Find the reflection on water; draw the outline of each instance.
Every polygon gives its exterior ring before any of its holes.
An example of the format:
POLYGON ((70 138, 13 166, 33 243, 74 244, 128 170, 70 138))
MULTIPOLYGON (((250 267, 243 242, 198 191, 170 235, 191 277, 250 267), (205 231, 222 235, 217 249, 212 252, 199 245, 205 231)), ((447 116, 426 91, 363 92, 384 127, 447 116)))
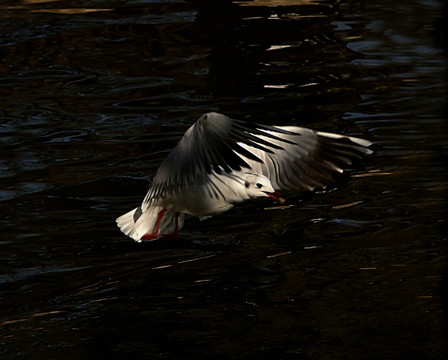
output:
POLYGON ((0 346, 2 358, 187 358, 196 359, 219 355, 223 358, 327 359, 445 359, 447 354, 440 289, 446 260, 445 211, 447 183, 443 158, 446 153, 444 61, 437 30, 442 4, 436 1, 415 2, 301 1, 165 1, 60 1, 0 2, 0 94, 0 193, 1 219, 0 255, 6 271, 1 274, 0 346), (199 114, 215 109, 235 117, 278 125, 293 124, 364 137, 375 142, 375 155, 368 159, 365 171, 355 173, 349 183, 331 191, 287 194, 289 207, 278 211, 265 202, 251 202, 205 222, 189 219, 178 241, 136 244, 123 236, 113 223, 116 217, 139 202, 162 159, 199 114))

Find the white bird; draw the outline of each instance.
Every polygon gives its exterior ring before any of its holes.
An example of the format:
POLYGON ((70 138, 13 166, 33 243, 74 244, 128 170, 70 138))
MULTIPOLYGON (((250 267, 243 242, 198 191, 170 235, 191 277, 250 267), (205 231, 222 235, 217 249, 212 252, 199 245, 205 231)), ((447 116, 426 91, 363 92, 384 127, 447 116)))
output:
POLYGON ((183 137, 158 168, 149 190, 140 206, 119 217, 116 221, 120 229, 127 235, 137 241, 156 239, 167 234, 176 236, 183 225, 186 213, 203 219, 229 210, 234 204, 251 198, 270 197, 282 203, 284 202, 277 190, 284 189, 307 189, 324 188, 335 183, 338 175, 350 166, 353 161, 373 152, 368 148, 372 143, 366 140, 354 137, 316 131, 302 127, 290 126, 270 126, 233 119, 218 113, 213 112, 202 115, 186 132, 183 137))

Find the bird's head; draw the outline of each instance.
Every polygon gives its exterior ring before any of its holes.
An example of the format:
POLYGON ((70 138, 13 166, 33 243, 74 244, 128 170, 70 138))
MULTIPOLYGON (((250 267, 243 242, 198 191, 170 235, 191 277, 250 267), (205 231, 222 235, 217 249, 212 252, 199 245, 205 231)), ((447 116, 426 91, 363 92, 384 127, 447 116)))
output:
POLYGON ((285 200, 281 197, 281 194, 274 189, 270 180, 266 176, 258 174, 246 173, 244 177, 243 176, 245 191, 249 198, 265 197, 269 197, 283 204, 285 200))

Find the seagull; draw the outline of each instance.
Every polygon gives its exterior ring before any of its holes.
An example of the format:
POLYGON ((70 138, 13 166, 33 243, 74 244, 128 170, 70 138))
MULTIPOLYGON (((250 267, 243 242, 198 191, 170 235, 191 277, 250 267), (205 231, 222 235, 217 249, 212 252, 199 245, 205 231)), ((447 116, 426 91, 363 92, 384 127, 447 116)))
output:
POLYGON ((373 142, 360 138, 318 131, 302 127, 292 126, 271 126, 234 119, 216 112, 211 112, 203 115, 187 130, 182 138, 161 164, 141 205, 117 218, 116 222, 122 232, 136 241, 151 240, 168 237, 176 237, 183 226, 186 214, 196 216, 203 220, 231 209, 236 203, 255 198, 271 198, 281 204, 285 201, 278 190, 294 189, 311 190, 336 184, 338 177, 356 161, 373 152, 369 147, 373 142))

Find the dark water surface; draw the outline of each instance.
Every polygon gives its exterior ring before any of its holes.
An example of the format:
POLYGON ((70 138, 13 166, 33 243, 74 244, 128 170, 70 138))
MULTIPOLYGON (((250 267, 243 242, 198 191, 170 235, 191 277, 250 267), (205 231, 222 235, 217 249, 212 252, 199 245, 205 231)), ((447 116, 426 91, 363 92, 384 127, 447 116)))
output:
POLYGON ((0 1, 0 264, 0 359, 448 359, 442 290, 446 261, 445 210, 447 183, 444 162, 448 146, 445 121, 445 62, 440 36, 442 2, 429 0, 367 1, 258 0, 252 1, 49 1, 0 1), (113 219, 139 204, 159 163, 181 135, 200 114, 214 109, 237 118, 271 124, 293 124, 363 137, 375 141, 375 155, 366 160, 366 168, 334 191, 288 194, 289 210, 264 210, 273 204, 264 201, 244 204, 227 213, 202 222, 189 220, 177 241, 136 244, 121 234, 113 219))

